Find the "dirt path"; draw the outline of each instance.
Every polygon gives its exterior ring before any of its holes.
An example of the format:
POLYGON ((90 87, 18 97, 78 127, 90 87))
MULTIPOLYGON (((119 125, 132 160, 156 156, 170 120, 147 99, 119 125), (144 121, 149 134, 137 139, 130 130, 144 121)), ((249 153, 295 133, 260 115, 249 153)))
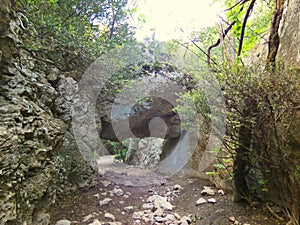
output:
POLYGON ((272 214, 261 206, 254 208, 244 204, 233 203, 231 193, 225 193, 215 188, 206 180, 194 178, 184 180, 177 177, 167 179, 149 170, 141 169, 118 162, 113 162, 112 157, 102 158, 99 162, 99 170, 101 174, 99 178, 98 186, 82 193, 78 193, 60 200, 51 213, 52 224, 66 225, 70 224, 91 225, 95 225, 108 224, 112 225, 157 224, 178 224, 221 225, 239 224, 244 225, 282 225, 287 223, 285 222, 276 220, 272 214), (198 205, 195 204, 200 198, 204 198, 201 200, 215 199, 216 203, 205 203, 198 205), (211 186, 209 190, 213 192, 206 195, 201 194, 205 186, 211 186), (58 223, 59 220, 65 220, 58 223))

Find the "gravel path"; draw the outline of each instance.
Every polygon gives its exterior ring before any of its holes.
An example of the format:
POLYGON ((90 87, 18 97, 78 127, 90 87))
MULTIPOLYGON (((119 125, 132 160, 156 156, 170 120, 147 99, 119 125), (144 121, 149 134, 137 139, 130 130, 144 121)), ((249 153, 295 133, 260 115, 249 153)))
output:
POLYGON ((170 225, 184 225, 188 224, 211 225, 228 225, 232 224, 243 225, 283 225, 287 222, 276 220, 272 214, 262 206, 250 207, 246 204, 237 204, 232 201, 232 195, 214 187, 209 181, 197 178, 184 179, 179 177, 165 178, 151 171, 131 166, 118 162, 114 162, 113 157, 105 157, 98 161, 100 174, 98 185, 87 191, 78 193, 59 200, 56 206, 52 208, 51 216, 52 224, 59 225, 71 225, 75 224, 86 225, 101 225, 105 224, 114 225, 136 225, 140 224, 157 225, 163 224, 170 225))

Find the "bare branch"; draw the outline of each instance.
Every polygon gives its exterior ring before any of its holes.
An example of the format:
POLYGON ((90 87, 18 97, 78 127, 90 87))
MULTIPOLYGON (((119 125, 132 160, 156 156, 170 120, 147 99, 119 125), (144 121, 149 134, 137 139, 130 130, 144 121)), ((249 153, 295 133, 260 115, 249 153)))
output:
MULTIPOLYGON (((210 64, 211 59, 210 54, 212 49, 218 46, 221 42, 220 38, 219 38, 216 43, 212 45, 208 48, 207 55, 207 61, 210 66, 210 64)), ((236 19, 235 21, 231 22, 228 27, 224 30, 222 37, 224 39, 228 33, 230 31, 237 21, 236 19)), ((241 9, 240 7, 239 13, 243 11, 244 5, 242 5, 241 9)))
MULTIPOLYGON (((199 52, 202 52, 207 58, 208 60, 209 56, 192 38, 187 35, 192 44, 199 50, 201 51, 199 52)), ((181 27, 180 30, 184 33, 185 33, 183 29, 181 27)), ((212 60, 214 64, 218 65, 217 64, 214 60, 212 60)), ((208 64, 208 61, 207 62, 208 64)))
POLYGON ((178 44, 185 48, 185 49, 189 51, 199 58, 201 57, 196 53, 190 49, 189 50, 188 46, 186 46, 182 43, 174 39, 173 41, 178 44))
POLYGON ((231 10, 237 6, 240 5, 242 5, 249 1, 250 0, 241 0, 229 8, 224 10, 224 12, 231 10))
POLYGON ((219 38, 224 52, 226 58, 229 64, 232 64, 232 60, 229 53, 226 45, 224 41, 223 36, 222 36, 224 32, 223 31, 222 27, 220 25, 218 28, 219 37, 221 38, 219 38))
POLYGON ((238 49, 237 56, 240 56, 241 54, 243 43, 244 36, 246 27, 247 21, 249 17, 251 12, 252 12, 254 5, 256 1, 257 0, 252 0, 248 8, 243 21, 241 34, 240 36, 239 45, 238 49))
MULTIPOLYGON (((209 65, 211 61, 211 59, 210 54, 212 49, 218 46, 221 42, 220 38, 219 38, 216 43, 210 46, 207 51, 207 61, 209 65)), ((233 21, 224 31, 222 37, 224 39, 228 33, 232 28, 233 26, 237 21, 233 21)))

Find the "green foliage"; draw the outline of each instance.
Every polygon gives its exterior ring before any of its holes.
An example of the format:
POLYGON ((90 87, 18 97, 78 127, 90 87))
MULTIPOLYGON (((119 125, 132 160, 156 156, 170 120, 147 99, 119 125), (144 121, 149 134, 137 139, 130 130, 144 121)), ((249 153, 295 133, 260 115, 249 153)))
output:
POLYGON ((268 190, 266 182, 267 183, 265 180, 261 179, 258 181, 258 183, 260 186, 262 190, 262 191, 267 192, 268 190))
POLYGON ((127 22, 129 11, 127 8, 127 0, 110 0, 106 1, 90 0, 86 1, 76 0, 18 0, 19 7, 24 9, 25 14, 29 22, 27 25, 25 47, 28 50, 38 52, 40 56, 51 61, 60 68, 73 66, 77 63, 80 63, 82 58, 87 59, 95 59, 108 50, 124 43, 132 39, 133 29, 127 22))
MULTIPOLYGON (((243 57, 247 57, 249 53, 262 38, 267 38, 266 33, 269 27, 270 27, 273 10, 271 6, 270 8, 271 1, 268 3, 262 0, 256 2, 253 9, 247 22, 244 36, 243 49, 242 53, 243 57)), ((238 5, 227 12, 226 15, 229 23, 236 21, 236 22, 232 28, 231 33, 236 40, 236 49, 237 49, 241 35, 242 27, 245 17, 246 11, 249 7, 250 1, 249 1, 242 5, 238 5)), ((236 1, 226 1, 226 7, 230 8, 234 5, 236 1)))
MULTIPOLYGON (((280 173, 288 168, 291 169, 291 163, 289 158, 283 155, 292 154, 289 150, 289 137, 294 134, 291 134, 290 126, 293 122, 294 115, 299 105, 300 91, 299 73, 296 69, 285 70, 282 68, 276 68, 270 71, 266 70, 262 71, 259 65, 246 68, 239 65, 226 68, 223 72, 219 74, 219 79, 224 89, 224 93, 228 112, 227 120, 227 136, 225 142, 229 152, 234 152, 244 143, 239 143, 241 127, 251 127, 252 135, 244 137, 251 141, 251 146, 247 147, 243 155, 248 168, 254 168, 255 171, 261 171, 262 175, 258 176, 256 182, 248 189, 254 193, 261 191, 266 192, 269 188, 265 180, 272 179, 272 176, 285 176, 280 173), (266 170, 272 170, 271 174, 265 173, 266 170)), ((290 171, 291 175, 296 171, 290 171)))
POLYGON ((257 0, 251 13, 247 21, 243 38, 242 52, 240 58, 236 60, 236 57, 241 39, 242 29, 245 19, 246 13, 251 1, 240 1, 245 3, 243 4, 235 4, 238 2, 234 0, 221 1, 227 11, 222 16, 222 18, 218 27, 207 27, 191 34, 192 43, 183 44, 197 55, 202 62, 206 62, 207 55, 202 52, 208 53, 208 48, 214 45, 210 53, 210 59, 219 65, 221 65, 228 60, 229 56, 232 61, 240 61, 240 59, 245 59, 257 44, 262 41, 267 42, 267 32, 270 26, 273 12, 273 7, 271 7, 272 1, 257 0), (228 28, 229 31, 216 47, 214 46, 223 34, 228 28), (230 30, 230 24, 234 24, 230 30))
POLYGON ((114 152, 115 152, 114 156, 116 160, 117 159, 122 160, 124 162, 126 161, 126 157, 127 151, 128 150, 125 146, 118 142, 110 142, 111 147, 112 147, 114 152))
MULTIPOLYGON (((210 108, 207 102, 205 94, 200 90, 194 90, 196 89, 189 91, 184 93, 178 94, 178 100, 177 98, 178 106, 174 108, 174 112, 175 111, 183 118, 195 118, 201 115, 206 124, 210 124, 210 108)), ((181 121, 181 124, 184 129, 200 129, 204 127, 200 127, 200 125, 195 123, 195 121, 187 119, 188 120, 181 121)))

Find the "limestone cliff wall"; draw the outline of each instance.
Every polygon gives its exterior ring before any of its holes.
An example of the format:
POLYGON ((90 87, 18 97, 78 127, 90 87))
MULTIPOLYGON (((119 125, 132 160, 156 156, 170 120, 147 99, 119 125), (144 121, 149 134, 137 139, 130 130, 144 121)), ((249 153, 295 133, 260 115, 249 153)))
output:
MULTIPOLYGON (((300 4, 300 0, 290 0, 286 1, 286 5, 283 18, 281 22, 280 37, 280 45, 277 57, 277 61, 282 61, 286 69, 290 67, 295 67, 300 70, 300 10, 299 12, 300 4)), ((291 125, 288 141, 288 147, 285 153, 289 155, 290 161, 289 168, 286 169, 292 172, 286 179, 288 183, 280 183, 286 189, 290 196, 285 196, 287 202, 294 218, 293 217, 293 221, 296 225, 300 223, 300 173, 299 169, 300 161, 300 117, 299 100, 298 103, 298 108, 294 115, 292 120, 291 125)), ((298 92, 293 94, 299 98, 300 87, 299 85, 300 81, 300 77, 299 75, 298 84, 298 92)))
POLYGON ((298 65, 296 66, 300 67, 300 25, 299 27, 300 21, 300 14, 299 10, 300 6, 300 2, 297 0, 290 0, 285 2, 286 4, 283 17, 281 22, 280 31, 280 45, 277 57, 277 61, 281 61, 287 66, 298 65))
POLYGON ((49 216, 42 210, 55 199, 55 187, 58 171, 58 167, 56 157, 57 149, 61 145, 65 128, 65 124, 60 120, 54 118, 51 111, 46 105, 54 100, 56 92, 49 84, 45 78, 45 74, 36 73, 29 65, 23 65, 18 51, 17 46, 21 42, 18 35, 20 30, 14 7, 14 1, 1 0, 0 27, 0 50, 1 54, 0 93, 0 224, 46 224, 41 219, 47 221, 49 216))
POLYGON ((10 224, 43 225, 49 224, 50 219, 47 213, 47 207, 54 203, 58 192, 62 187, 74 184, 76 188, 88 185, 94 174, 89 165, 83 163, 83 159, 79 152, 72 134, 65 132, 70 128, 72 95, 76 86, 76 82, 70 78, 65 78, 63 74, 59 74, 55 69, 50 69, 47 73, 44 69, 46 65, 31 58, 29 52, 23 52, 21 47, 23 29, 20 25, 14 1, 6 0, 0 0, 0 133, 0 225, 10 224))

